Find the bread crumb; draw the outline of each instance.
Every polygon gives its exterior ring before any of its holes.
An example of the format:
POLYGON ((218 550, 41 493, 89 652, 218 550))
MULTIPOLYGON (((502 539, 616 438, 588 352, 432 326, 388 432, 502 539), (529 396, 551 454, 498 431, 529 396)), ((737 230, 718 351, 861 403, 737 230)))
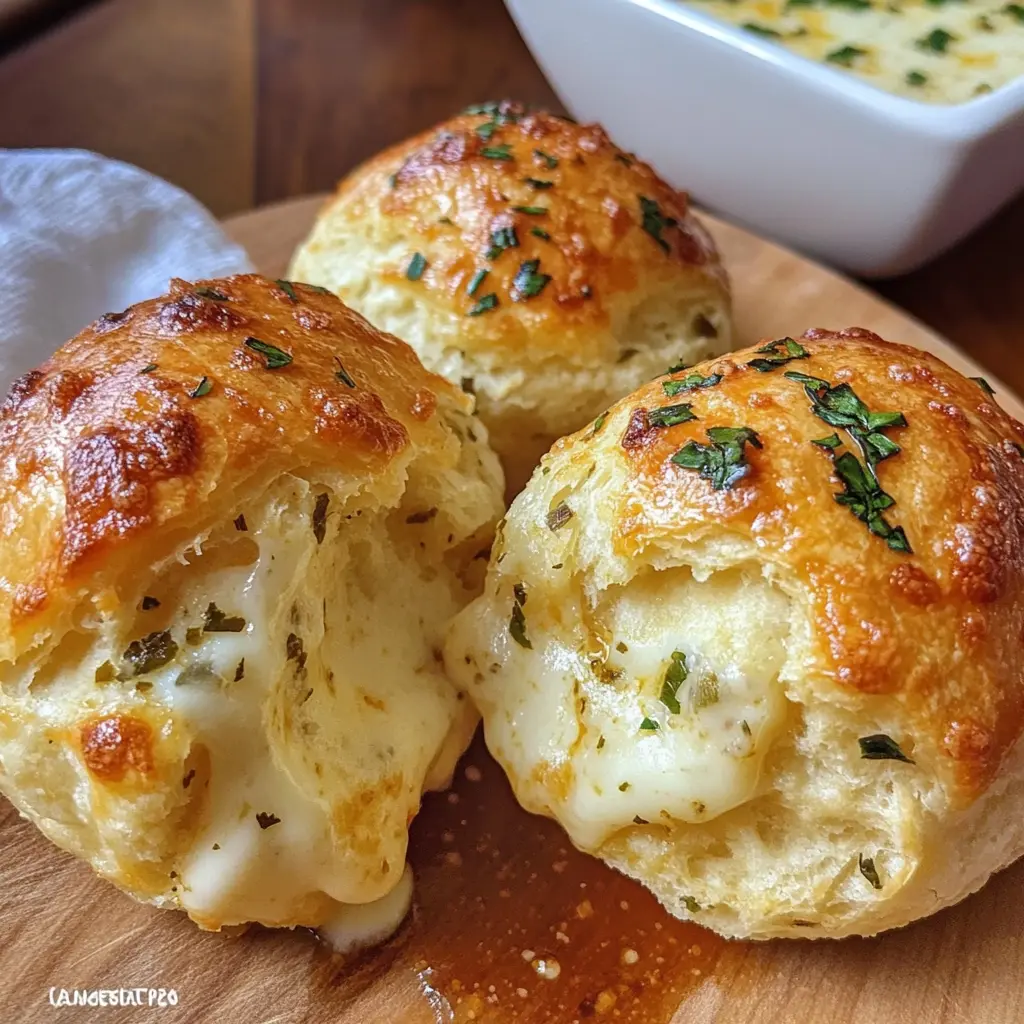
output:
POLYGON ((520 953, 523 959, 528 962, 532 961, 535 957, 535 952, 529 949, 525 949, 520 953))
POLYGON ((528 990, 522 987, 518 987, 516 990, 516 994, 522 998, 526 998, 528 994, 528 990))
POLYGON ((629 948, 622 949, 621 958, 621 962, 625 965, 629 965, 636 964, 639 959, 639 954, 635 949, 629 948))
POLYGON ((594 910, 591 902, 587 899, 578 904, 576 908, 576 916, 581 919, 586 919, 593 916, 594 910))
POLYGON ((464 774, 467 780, 471 782, 479 782, 482 778, 482 773, 478 766, 470 765, 466 767, 464 774))

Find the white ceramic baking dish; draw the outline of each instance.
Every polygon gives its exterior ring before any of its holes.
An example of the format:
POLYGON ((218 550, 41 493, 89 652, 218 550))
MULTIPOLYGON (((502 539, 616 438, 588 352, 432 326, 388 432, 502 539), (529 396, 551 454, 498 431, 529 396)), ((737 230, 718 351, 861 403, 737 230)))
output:
POLYGON ((869 277, 907 272, 943 251, 980 224, 1024 186, 1024 77, 962 105, 934 106, 896 96, 671 0, 506 0, 523 35, 556 91, 575 117, 602 122, 619 144, 652 163, 671 183, 690 191, 697 201, 735 221, 841 267, 869 277))

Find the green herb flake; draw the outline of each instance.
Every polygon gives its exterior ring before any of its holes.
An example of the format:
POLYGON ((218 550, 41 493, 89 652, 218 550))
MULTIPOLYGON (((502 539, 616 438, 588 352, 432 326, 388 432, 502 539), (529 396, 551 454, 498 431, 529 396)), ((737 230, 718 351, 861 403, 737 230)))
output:
POLYGON ((1003 12, 1013 17, 1019 23, 1024 24, 1024 5, 1016 3, 1009 3, 1002 8, 1003 12))
POLYGON ((533 227, 530 231, 531 235, 546 240, 550 240, 551 236, 547 231, 539 227, 533 227))
POLYGON ((203 637, 203 631, 201 627, 190 627, 186 629, 186 643, 191 646, 197 646, 202 643, 203 637))
POLYGON ((826 61, 837 64, 841 66, 849 68, 853 66, 855 60, 859 57, 867 56, 869 51, 859 47, 851 45, 846 45, 830 52, 826 56, 826 61))
POLYGON ((628 791, 631 787, 631 785, 627 780, 619 784, 618 788, 620 792, 624 792, 628 791))
POLYGON ((281 818, 271 813, 265 812, 257 812, 255 816, 261 830, 265 830, 281 822, 281 818))
POLYGON ((769 372, 794 360, 808 358, 810 354, 807 349, 790 337, 785 337, 771 342, 757 349, 756 352, 765 358, 757 358, 747 363, 747 366, 761 372, 769 372))
POLYGON ((298 296, 292 283, 286 280, 279 279, 274 282, 286 295, 294 304, 299 302, 298 296))
POLYGON ((485 147, 481 149, 481 155, 487 159, 498 161, 512 162, 514 158, 511 153, 511 144, 501 144, 501 145, 490 147, 485 147))
POLYGON ((747 444, 759 449, 763 447, 758 434, 748 427, 710 427, 706 431, 710 446, 692 440, 672 456, 671 461, 683 468, 698 471, 701 477, 708 480, 715 490, 730 489, 750 472, 750 466, 746 459, 745 448, 747 444))
POLYGON ((406 272, 406 278, 411 281, 419 281, 428 264, 426 258, 420 253, 416 251, 407 267, 406 272))
MULTIPOLYGON (((692 702, 695 710, 700 710, 718 704, 720 697, 717 677, 712 672, 702 675, 693 691, 692 702)), ((746 734, 749 735, 749 727, 745 721, 740 727, 746 726, 746 734)))
POLYGON ((266 369, 275 370, 288 366, 292 361, 292 355, 273 345, 249 335, 244 342, 245 346, 264 356, 266 369))
POLYGON ((838 434, 834 433, 826 437, 818 439, 813 439, 811 443, 821 448, 831 451, 841 446, 842 442, 838 434))
POLYGON ((535 149, 533 152, 535 158, 545 166, 549 170, 554 169, 558 166, 559 162, 557 158, 539 149, 535 149))
POLYGON ((124 652, 123 657, 131 666, 133 676, 142 675, 161 667, 173 660, 179 649, 168 630, 151 633, 139 640, 132 641, 124 652))
MULTIPOLYGON (((906 419, 901 412, 872 412, 847 383, 833 387, 826 381, 794 371, 785 371, 785 377, 803 385, 816 415, 829 425, 845 429, 857 444, 864 458, 863 464, 852 452, 846 451, 834 458, 834 470, 845 491, 834 496, 836 502, 845 507, 875 535, 885 540, 890 549, 903 553, 913 553, 903 528, 889 524, 882 513, 896 503, 881 487, 876 468, 879 463, 901 451, 900 446, 880 432, 886 429, 906 426, 906 419)), ((834 453, 836 445, 829 448, 834 453)))
POLYGON ((647 421, 650 427, 661 428, 669 427, 694 420, 698 418, 693 412, 691 404, 685 403, 653 409, 647 411, 647 421))
POLYGON ((594 437, 601 429, 606 421, 608 413, 603 413, 595 419, 590 437, 594 437))
POLYGON ((501 111, 501 101, 486 101, 481 103, 467 106, 461 113, 471 116, 485 116, 494 117, 501 111))
POLYGON ((515 584, 513 588, 514 601, 509 626, 509 632, 514 641, 526 649, 532 649, 533 645, 526 635, 526 622, 524 609, 527 599, 526 589, 524 584, 520 582, 515 584))
POLYGON ((513 281, 513 297, 517 302, 538 296, 552 279, 550 275, 539 272, 540 260, 535 259, 522 262, 513 281))
POLYGON ((195 294, 200 297, 213 301, 220 301, 218 302, 230 301, 227 295, 214 288, 207 286, 199 286, 195 288, 195 294))
POLYGON ((911 86, 918 87, 925 85, 928 79, 926 74, 916 70, 912 70, 906 73, 905 79, 906 83, 911 86))
POLYGON ((681 898, 683 904, 687 911, 694 914, 699 912, 702 908, 695 898, 689 895, 683 895, 681 898))
POLYGON ((492 120, 487 122, 483 123, 476 127, 476 132, 485 140, 490 140, 495 131, 500 127, 496 121, 492 120))
POLYGON ((149 374, 153 372, 158 368, 156 363, 150 363, 145 366, 139 370, 139 374, 149 374))
POLYGON ((989 396, 995 396, 995 389, 989 384, 985 378, 979 376, 967 378, 974 382, 989 396))
POLYGON ((206 396, 211 392, 213 385, 212 379, 204 375, 193 390, 189 392, 189 398, 196 399, 206 396))
POLYGON ((547 528, 553 532, 558 530, 568 523, 572 519, 575 513, 564 500, 547 512, 546 521, 547 528))
POLYGON ((317 495, 312 516, 312 529, 318 545, 322 544, 326 534, 326 520, 330 497, 328 493, 324 492, 317 495))
POLYGON ((329 289, 323 286, 313 284, 305 283, 304 286, 305 287, 316 294, 327 295, 333 295, 333 292, 329 289))
POLYGON ((905 755, 898 744, 886 734, 875 734, 863 737, 858 740, 862 759, 881 760, 895 760, 910 764, 916 764, 913 760, 905 755))
POLYGON ((339 357, 335 356, 335 361, 337 365, 337 369, 334 374, 335 378, 350 388, 355 389, 356 383, 346 370, 343 365, 339 357))
POLYGON ((233 679, 234 682, 239 682, 244 678, 245 666, 245 659, 241 658, 236 668, 233 679))
POLYGON ((548 190, 554 186, 553 180, 539 179, 532 177, 527 177, 522 180, 528 185, 535 190, 540 191, 548 190))
POLYGON ((499 305, 498 296, 494 293, 490 293, 483 297, 467 311, 467 316, 479 316, 495 309, 499 305))
POLYGON ((959 38, 942 28, 935 28, 927 35, 917 40, 915 44, 919 49, 940 54, 946 53, 950 43, 955 41, 959 38))
POLYGON ((649 824, 649 821, 639 815, 635 815, 633 819, 633 823, 637 825, 645 825, 649 824))
POLYGON ((685 653, 677 650, 671 654, 671 660, 664 677, 659 699, 672 714, 680 714, 681 706, 677 695, 680 688, 685 682, 688 676, 685 653))
POLYGON ((864 877, 871 885, 875 890, 881 890, 883 886, 875 866, 873 858, 865 858, 863 854, 859 854, 858 861, 859 870, 864 877))
MULTIPOLYGON (((662 385, 664 393, 670 397, 700 388, 709 388, 717 385, 723 380, 723 376, 719 374, 704 375, 698 372, 694 372, 679 380, 664 381, 662 385)), ((686 366, 672 367, 669 372, 678 372, 686 366)))
POLYGON ((141 610, 146 611, 160 606, 161 602, 157 598, 147 595, 142 597, 141 606, 141 610))
POLYGON ((740 25, 743 29, 753 34, 766 38, 777 39, 782 38, 782 33, 768 26, 753 22, 747 22, 740 25))
POLYGON ((628 167, 632 167, 635 162, 633 156, 621 151, 615 152, 615 159, 621 163, 628 167))
POLYGON ((479 269, 472 277, 467 288, 467 295, 474 296, 483 282, 489 274, 489 270, 485 269, 479 269))
POLYGON ((211 602, 204 613, 203 633, 215 633, 230 632, 235 633, 243 631, 247 624, 245 618, 241 616, 230 616, 221 611, 216 604, 211 602))
POLYGON ((438 219, 438 223, 450 226, 453 226, 454 223, 450 217, 446 216, 443 216, 438 219))
POLYGON ((658 730, 659 726, 657 722, 645 716, 640 724, 639 729, 641 731, 646 731, 653 732, 658 730))
POLYGON ((674 218, 664 216, 657 202, 644 196, 638 196, 641 213, 643 230, 649 234, 666 253, 672 251, 669 242, 661 235, 664 230, 678 226, 678 221, 674 218))
POLYGON ((514 225, 496 229, 491 235, 491 244, 485 255, 488 260, 495 260, 507 249, 519 247, 519 241, 514 225))
POLYGON ((549 211, 544 207, 525 205, 515 205, 510 208, 516 212, 531 216, 546 216, 549 211))

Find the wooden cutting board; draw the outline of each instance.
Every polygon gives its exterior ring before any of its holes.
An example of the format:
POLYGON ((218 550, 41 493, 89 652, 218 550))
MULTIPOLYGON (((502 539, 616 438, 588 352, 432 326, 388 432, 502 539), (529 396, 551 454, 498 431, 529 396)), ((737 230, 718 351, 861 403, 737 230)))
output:
MULTIPOLYGON (((452 792, 428 796, 413 828, 410 857, 418 878, 414 912, 393 941, 347 965, 334 958, 307 932, 275 933, 257 929, 235 938, 199 932, 184 916, 139 906, 48 843, 5 802, 0 802, 0 1022, 70 1020, 178 1022, 393 1024, 482 1021, 492 1024, 566 1024, 591 1020, 656 1024, 671 1022, 799 1022, 805 1024, 1004 1024, 1024 1021, 1024 862, 1000 874, 980 893, 932 918, 873 940, 731 943, 668 917, 641 888, 572 849, 555 824, 523 813, 478 738, 461 764, 452 792), (178 1005, 169 1008, 52 1009, 48 1001, 50 988, 174 988, 178 1005), (547 978, 534 965, 547 962, 547 978)), ((923 326, 850 282, 770 243, 707 217, 733 276, 740 343, 801 332, 808 327, 866 326, 889 338, 929 349, 968 374, 980 373, 971 361, 923 326)), ((313 197, 235 217, 227 226, 262 270, 278 277, 322 201, 313 197)), ((1005 408, 1024 419, 1024 405, 991 379, 1005 408)))

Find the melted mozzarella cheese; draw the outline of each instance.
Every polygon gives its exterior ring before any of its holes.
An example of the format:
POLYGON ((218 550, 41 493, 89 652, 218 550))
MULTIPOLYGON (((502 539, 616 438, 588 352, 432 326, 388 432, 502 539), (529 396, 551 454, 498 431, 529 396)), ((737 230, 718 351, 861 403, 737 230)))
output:
POLYGON ((318 934, 336 953, 347 954, 382 943, 392 936, 402 924, 412 905, 413 887, 413 872, 407 865, 399 882, 385 897, 367 904, 340 906, 334 915, 318 928, 318 934))
MULTIPOLYGON (((609 588, 578 630, 566 634, 567 614, 546 622, 538 599, 526 601, 527 628, 532 650, 502 635, 492 637, 491 650, 498 668, 482 665, 471 686, 484 712, 488 742, 513 777, 518 795, 529 808, 554 810, 578 846, 595 850, 615 831, 635 824, 709 821, 756 796, 762 762, 786 715, 786 702, 776 678, 785 658, 783 641, 788 631, 788 600, 759 577, 721 572, 700 583, 682 568, 644 573, 625 586, 609 588), (689 675, 676 692, 678 714, 661 699, 666 675, 676 652, 684 654, 689 675)), ((456 666, 462 651, 477 649, 472 633, 494 615, 482 609, 458 619, 449 650, 456 666)))

